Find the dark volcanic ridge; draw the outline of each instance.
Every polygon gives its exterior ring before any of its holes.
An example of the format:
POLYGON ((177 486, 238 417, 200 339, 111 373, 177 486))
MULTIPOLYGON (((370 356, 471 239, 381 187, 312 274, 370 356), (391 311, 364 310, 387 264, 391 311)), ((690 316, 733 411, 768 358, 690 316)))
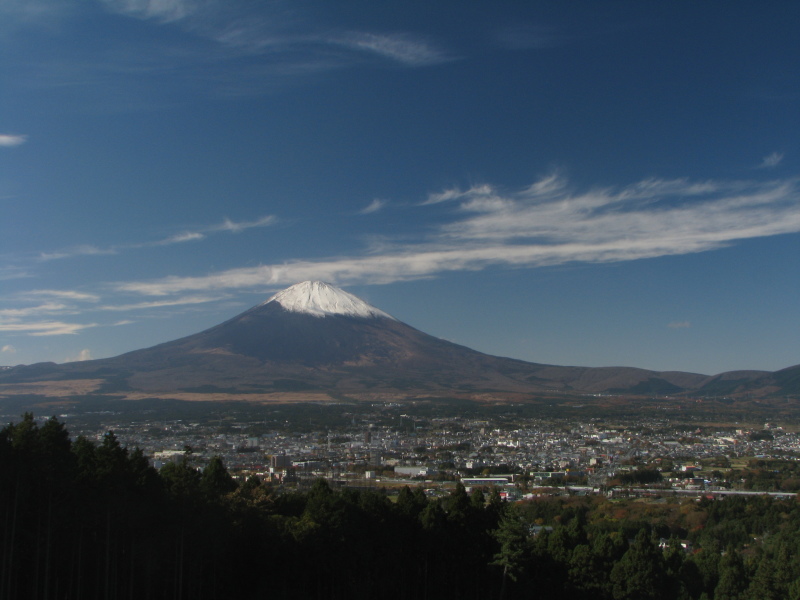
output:
POLYGON ((22 384, 98 380, 93 393, 134 392, 156 396, 182 392, 242 394, 313 391, 343 393, 381 392, 411 395, 476 394, 607 393, 637 395, 675 395, 688 393, 710 395, 760 394, 765 395, 800 395, 800 365, 776 372, 738 371, 711 376, 680 372, 659 372, 627 367, 568 367, 533 363, 488 355, 425 334, 337 288, 320 282, 305 282, 283 290, 265 302, 221 324, 191 336, 106 359, 64 364, 46 363, 15 367, 0 372, 0 394, 7 396, 22 384))

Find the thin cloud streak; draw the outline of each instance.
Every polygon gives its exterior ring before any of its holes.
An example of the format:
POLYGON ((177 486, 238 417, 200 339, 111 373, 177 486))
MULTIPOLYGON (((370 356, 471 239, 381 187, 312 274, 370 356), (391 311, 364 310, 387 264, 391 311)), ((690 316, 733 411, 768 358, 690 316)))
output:
POLYGON ((75 307, 60 303, 51 302, 23 308, 0 309, 0 331, 21 333, 33 336, 65 335, 74 334, 85 328, 95 326, 95 324, 79 324, 48 320, 43 321, 34 319, 41 318, 51 318, 56 315, 75 314, 79 312, 75 307))
POLYGON ((25 292, 24 296, 48 296, 67 300, 91 302, 96 302, 100 300, 100 296, 94 294, 69 290, 45 290, 33 290, 25 292))
POLYGON ((34 275, 20 267, 8 265, 10 266, 0 266, 0 281, 5 281, 10 280, 32 278, 34 275))
POLYGON ((100 248, 90 245, 79 245, 59 251, 49 253, 45 252, 41 253, 38 257, 40 261, 45 261, 58 260, 83 256, 88 256, 109 255, 116 254, 117 250, 114 248, 100 248))
POLYGON ((183 232, 185 233, 180 233, 155 243, 151 244, 160 246, 167 245, 178 244, 191 241, 197 241, 205 239, 205 235, 198 232, 183 232))
POLYGON ((98 307, 99 310, 112 311, 121 311, 142 310, 174 306, 191 305, 213 302, 225 299, 225 297, 216 295, 218 296, 196 296, 180 298, 172 300, 157 301, 118 305, 106 305, 98 307))
POLYGON ((252 221, 242 221, 238 222, 225 218, 221 223, 201 228, 196 231, 184 231, 154 242, 146 242, 118 245, 105 248, 101 248, 91 245, 81 245, 54 252, 43 252, 39 254, 38 260, 44 262, 85 256, 114 255, 126 250, 158 247, 203 240, 207 238, 209 234, 221 233, 238 233, 252 228, 265 227, 275 224, 278 219, 273 215, 268 215, 252 221))
POLYGON ((236 222, 226 217, 220 224, 210 226, 193 231, 185 231, 156 242, 133 245, 123 247, 137 248, 144 247, 160 246, 183 243, 191 241, 199 241, 205 239, 207 235, 221 232, 232 233, 236 234, 249 229, 270 226, 277 222, 277 218, 273 215, 268 215, 252 221, 244 221, 236 222))
POLYGON ((276 223, 277 219, 272 215, 268 215, 253 221, 234 222, 227 218, 226 217, 220 225, 211 227, 206 230, 208 232, 216 232, 220 231, 224 232, 237 233, 248 229, 262 227, 270 226, 276 223))
POLYGON ((272 93, 341 69, 357 69, 376 62, 389 67, 423 68, 456 59, 442 44, 413 32, 352 31, 330 23, 323 11, 280 0, 268 3, 239 0, 104 0, 72 3, 61 0, 27 0, 28 4, 38 3, 43 10, 25 10, 22 0, 0 0, 0 14, 8 2, 20 8, 7 10, 9 23, 0 22, 0 29, 54 22, 53 27, 70 28, 72 15, 101 11, 140 21, 152 28, 168 27, 177 35, 169 45, 110 43, 108 52, 84 56, 73 53, 65 57, 33 58, 24 78, 32 85, 54 89, 91 89, 95 92, 86 99, 87 110, 126 112, 173 104, 178 96, 186 103, 198 92, 223 97, 258 96, 272 93), (130 93, 134 81, 138 88, 152 90, 150 94, 130 93))
POLYGON ((68 335, 76 334, 82 330, 88 328, 96 327, 97 323, 86 324, 68 323, 57 321, 39 321, 41 322, 19 323, 0 323, 0 331, 23 333, 33 336, 45 336, 68 335))
POLYGON ((340 37, 330 39, 334 43, 356 50, 371 53, 398 62, 407 66, 424 66, 437 64, 451 60, 451 58, 425 41, 405 34, 380 34, 361 32, 350 32, 340 37))
POLYGON ((27 135, 0 134, 0 147, 13 147, 18 146, 24 144, 27 140, 27 135))
POLYGON ((288 9, 277 2, 268 7, 268 14, 264 14, 264 5, 257 11, 252 10, 246 3, 190 0, 102 0, 109 9, 124 15, 142 19, 151 19, 161 23, 177 23, 193 33, 215 41, 222 46, 236 49, 249 55, 269 57, 277 54, 289 54, 302 63, 318 65, 321 55, 330 69, 353 63, 354 55, 367 53, 411 67, 425 66, 453 60, 450 56, 424 39, 407 33, 381 33, 358 31, 335 31, 320 34, 311 14, 302 16, 301 11, 288 9), (343 53, 331 58, 331 50, 336 48, 350 50, 351 57, 343 53))
POLYGON ((43 314, 60 313, 68 312, 73 309, 67 305, 59 303, 48 303, 31 307, 15 309, 0 309, 0 319, 10 319, 15 320, 26 317, 43 314))
POLYGON ((116 290, 160 297, 190 291, 230 290, 289 284, 308 279, 322 279, 342 284, 378 284, 432 277, 448 271, 480 270, 496 266, 533 268, 574 262, 605 263, 701 252, 720 248, 745 239, 800 232, 800 197, 797 179, 764 182, 693 182, 686 180, 646 180, 624 188, 571 192, 565 179, 553 174, 516 193, 504 194, 489 185, 475 186, 466 191, 450 190, 431 196, 421 206, 448 201, 457 203, 452 220, 420 244, 388 244, 369 256, 341 257, 317 261, 292 261, 285 264, 233 269, 200 277, 167 277, 160 280, 117 283, 116 290))
POLYGON ((374 199, 369 205, 362 209, 359 213, 363 215, 372 214, 380 211, 388 205, 388 201, 380 199, 374 199))
POLYGON ((117 12, 144 19, 154 19, 166 23, 181 20, 195 12, 201 4, 195 0, 102 0, 109 8, 117 12))
POLYGON ((475 186, 466 191, 462 191, 456 188, 446 190, 442 192, 429 194, 428 199, 420 204, 422 206, 437 204, 444 202, 461 199, 468 196, 488 193, 491 191, 491 187, 487 185, 478 185, 480 186, 475 186))
POLYGON ((764 169, 770 169, 776 167, 783 161, 784 155, 783 153, 774 152, 769 155, 763 158, 762 162, 759 166, 759 168, 764 169))

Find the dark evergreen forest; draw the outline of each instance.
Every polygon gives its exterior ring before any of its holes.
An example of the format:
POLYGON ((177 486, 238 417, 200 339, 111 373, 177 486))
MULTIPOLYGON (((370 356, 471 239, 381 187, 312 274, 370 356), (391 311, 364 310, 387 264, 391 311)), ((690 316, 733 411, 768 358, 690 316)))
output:
POLYGON ((235 598, 387 599, 652 599, 743 600, 800 599, 800 513, 797 502, 765 498, 683 501, 652 509, 601 498, 547 498, 512 505, 501 501, 497 493, 477 491, 469 496, 460 484, 447 498, 428 499, 421 489, 404 488, 394 501, 379 490, 334 490, 322 479, 303 492, 270 487, 254 477, 239 486, 216 457, 200 471, 186 460, 154 470, 140 451, 122 447, 111 432, 98 445, 80 437, 72 442, 64 425, 53 418, 39 426, 29 413, 0 432, 0 599, 218 599, 235 598), (689 553, 681 545, 681 540, 692 541, 689 553))

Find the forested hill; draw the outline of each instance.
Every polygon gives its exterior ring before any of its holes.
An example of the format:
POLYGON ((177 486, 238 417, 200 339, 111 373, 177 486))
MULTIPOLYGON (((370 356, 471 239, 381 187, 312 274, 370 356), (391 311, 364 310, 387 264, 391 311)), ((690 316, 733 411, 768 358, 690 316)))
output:
POLYGON ((420 489, 404 488, 393 502, 382 491, 333 490, 321 479, 305 492, 272 488, 253 478, 239 486, 217 457, 198 470, 187 460, 154 471, 140 451, 122 447, 111 432, 98 445, 80 438, 73 442, 63 424, 52 418, 40 427, 29 413, 22 421, 0 430, 0 597, 10 599, 144 599, 311 598, 330 599, 513 598, 757 600, 800 599, 800 513, 797 502, 760 497, 650 504, 592 498, 544 498, 514 505, 503 503, 495 492, 467 494, 460 485, 447 497, 430 501, 420 489), (688 553, 681 547, 680 539, 692 544, 688 553))

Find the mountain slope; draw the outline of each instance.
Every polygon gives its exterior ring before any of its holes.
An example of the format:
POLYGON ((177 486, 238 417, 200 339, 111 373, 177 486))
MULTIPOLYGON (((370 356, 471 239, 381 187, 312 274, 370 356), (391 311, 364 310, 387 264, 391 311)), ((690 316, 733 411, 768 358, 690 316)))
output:
POLYGON ((558 391, 586 393, 673 394, 706 388, 722 393, 754 386, 768 375, 778 377, 775 382, 764 380, 774 391, 783 379, 793 384, 796 378, 791 371, 785 375, 745 372, 714 376, 677 372, 658 372, 626 367, 587 368, 546 365, 487 355, 422 333, 342 290, 320 282, 303 282, 280 292, 267 301, 219 325, 190 336, 112 358, 60 365, 50 363, 18 367, 0 372, 0 385, 82 379, 97 382, 97 391, 132 391, 154 395, 184 392, 270 393, 280 391, 322 390, 343 393, 372 392, 395 392, 407 394, 429 394, 536 393, 558 391))

